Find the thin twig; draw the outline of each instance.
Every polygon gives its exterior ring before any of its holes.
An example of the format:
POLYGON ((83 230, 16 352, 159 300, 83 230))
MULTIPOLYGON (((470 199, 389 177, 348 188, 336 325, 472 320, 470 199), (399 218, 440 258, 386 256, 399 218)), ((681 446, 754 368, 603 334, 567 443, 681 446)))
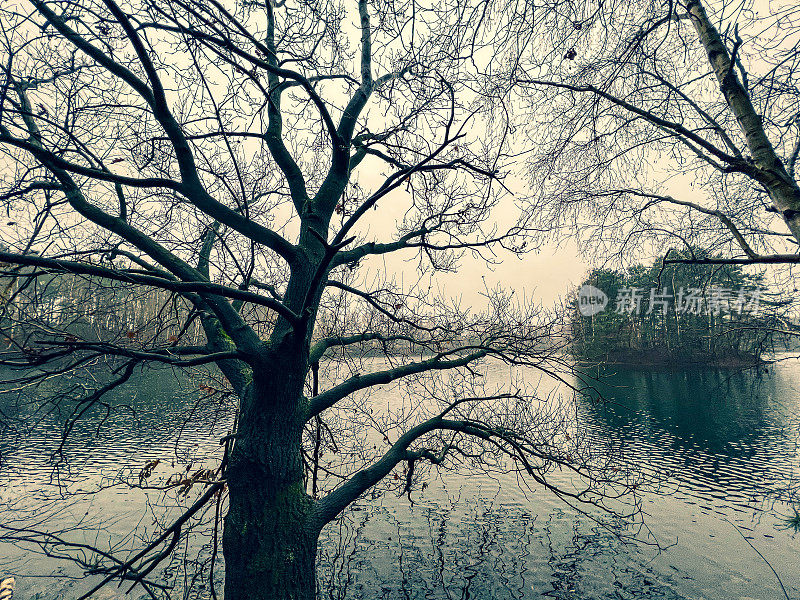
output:
POLYGON ((791 600, 783 583, 778 573, 767 559, 750 541, 733 522, 725 518, 726 521, 734 527, 737 532, 747 543, 764 561, 773 573, 775 576, 782 590, 786 600, 791 600))

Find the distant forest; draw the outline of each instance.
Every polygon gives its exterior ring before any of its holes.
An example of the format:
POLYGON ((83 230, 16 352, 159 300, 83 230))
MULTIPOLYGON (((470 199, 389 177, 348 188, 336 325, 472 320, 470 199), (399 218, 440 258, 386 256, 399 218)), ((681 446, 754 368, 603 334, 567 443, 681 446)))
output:
MULTIPOLYGON (((776 298, 765 288, 761 277, 747 274, 738 265, 666 264, 660 258, 649 265, 636 265, 624 271, 594 269, 583 282, 570 307, 570 321, 573 354, 582 361, 648 365, 691 364, 740 366, 760 362, 765 353, 786 344, 779 332, 787 330, 786 303, 776 298), (599 289, 607 298, 607 304, 595 313, 580 305, 582 295, 597 294, 599 289)), ((695 251, 692 255, 702 258, 711 256, 706 251, 695 251)), ((671 253, 670 259, 689 258, 671 253)))

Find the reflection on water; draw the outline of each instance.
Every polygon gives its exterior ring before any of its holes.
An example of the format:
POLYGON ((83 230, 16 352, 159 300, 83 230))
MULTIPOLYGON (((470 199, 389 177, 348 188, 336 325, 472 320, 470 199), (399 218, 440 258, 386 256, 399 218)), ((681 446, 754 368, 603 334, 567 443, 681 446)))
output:
POLYGON ((584 414, 602 433, 624 442, 638 462, 656 465, 669 473, 680 497, 691 497, 735 510, 739 508, 750 509, 764 501, 788 499, 792 492, 792 476, 798 468, 798 433, 800 429, 800 398, 797 393, 800 369, 793 363, 774 366, 769 375, 715 370, 693 370, 677 372, 640 372, 605 369, 599 389, 608 402, 599 404, 583 403, 584 414))
POLYGON ((339 554, 324 553, 320 571, 324 595, 329 598, 505 598, 514 599, 547 597, 560 599, 597 598, 681 598, 671 588, 671 581, 632 557, 630 549, 621 545, 614 532, 582 521, 558 506, 536 502, 524 507, 516 503, 506 504, 498 496, 479 493, 473 496, 462 494, 458 501, 446 506, 432 500, 409 511, 383 505, 377 510, 363 510, 349 513, 343 528, 350 537, 344 553, 337 542, 342 537, 340 531, 329 531, 324 549, 335 548, 339 554))
MULTIPOLYGON (((577 414, 594 437, 622 442, 634 463, 670 475, 661 492, 645 495, 648 530, 639 537, 671 547, 664 550, 621 542, 622 523, 605 529, 560 504, 548 493, 522 490, 512 477, 435 471, 429 487, 413 494, 414 503, 393 496, 361 501, 323 532, 319 564, 320 592, 324 598, 482 599, 497 598, 619 599, 650 598, 779 598, 783 595, 772 572, 739 535, 744 533, 777 570, 791 596, 800 594, 800 540, 782 526, 798 465, 797 435, 800 430, 799 364, 787 361, 776 364, 768 375, 707 370, 664 372, 604 371, 599 389, 608 402, 582 401, 577 414)), ((218 440, 230 430, 231 407, 212 398, 197 399, 197 385, 164 370, 147 372, 135 385, 111 398, 114 410, 91 413, 83 426, 76 428, 62 458, 58 453, 61 430, 68 421, 68 412, 36 407, 25 397, 0 397, 0 503, 5 521, 15 518, 7 503, 56 497, 59 488, 90 491, 108 482, 128 465, 140 468, 147 460, 201 461, 203 455, 219 451, 218 440), (57 478, 53 466, 61 459, 57 478)), ((74 598, 83 584, 68 578, 81 573, 47 559, 0 544, 0 573, 13 569, 18 576, 19 598, 74 598), (58 579, 31 577, 51 574, 60 568, 58 579)), ((85 525, 96 514, 115 515, 120 533, 146 514, 143 497, 110 490, 86 503, 85 525)), ((508 368, 489 363, 486 367, 487 379, 501 382, 509 376, 508 368)), ((189 593, 175 593, 172 598, 207 598, 207 591, 196 584, 189 593)))

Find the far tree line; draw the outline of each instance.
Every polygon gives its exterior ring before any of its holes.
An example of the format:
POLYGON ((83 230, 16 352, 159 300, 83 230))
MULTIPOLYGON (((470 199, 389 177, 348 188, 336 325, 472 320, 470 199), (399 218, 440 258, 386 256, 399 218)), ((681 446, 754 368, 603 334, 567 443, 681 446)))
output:
MULTIPOLYGON (((581 311, 579 294, 571 303, 570 326, 575 357, 585 360, 643 364, 686 364, 690 363, 739 365, 759 362, 766 353, 784 344, 782 333, 790 328, 786 303, 769 290, 761 276, 745 273, 740 265, 709 265, 669 262, 671 254, 648 264, 637 264, 623 271, 599 268, 591 271, 578 290, 600 290, 607 298, 607 304, 593 315, 587 310, 581 311)), ((695 256, 712 257, 707 251, 694 251, 695 256)))
MULTIPOLYGON (((684 253, 672 253, 648 265, 636 264, 625 270, 593 269, 578 288, 599 290, 606 296, 606 305, 595 315, 582 314, 577 297, 566 306, 574 356, 580 360, 632 363, 711 363, 746 364, 760 361, 766 351, 785 346, 791 324, 786 301, 775 297, 760 276, 747 274, 740 265, 707 265, 664 261, 670 258, 685 259, 684 253)), ((18 285, 12 269, 1 278, 5 291, 0 312, 0 333, 6 344, 26 348, 54 327, 61 329, 68 324, 72 334, 90 341, 111 333, 121 339, 157 339, 168 346, 181 340, 195 342, 200 334, 190 306, 174 293, 114 281, 99 287, 92 277, 52 274, 18 285)), ((394 340, 408 339, 402 324, 387 320, 378 327, 394 340)), ((249 307, 255 321, 268 326, 272 319, 260 306, 249 307)), ((322 318, 335 336, 342 306, 322 318)), ((712 254, 704 250, 694 250, 694 255, 712 259, 712 254)))

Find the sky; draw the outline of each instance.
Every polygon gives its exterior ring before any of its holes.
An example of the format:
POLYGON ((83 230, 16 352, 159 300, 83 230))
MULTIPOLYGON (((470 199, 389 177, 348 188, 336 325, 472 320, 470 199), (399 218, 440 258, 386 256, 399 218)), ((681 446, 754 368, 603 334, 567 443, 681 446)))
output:
MULTIPOLYGON (((580 283, 591 265, 581 257, 572 242, 561 246, 546 245, 537 250, 521 256, 500 250, 497 257, 500 263, 487 268, 486 263, 467 255, 462 259, 457 273, 440 274, 436 278, 436 284, 442 296, 453 296, 462 299, 462 305, 478 308, 483 304, 482 292, 500 286, 514 290, 516 295, 549 306, 565 296, 580 283)), ((381 201, 380 211, 370 212, 361 232, 367 234, 367 239, 386 242, 396 238, 396 226, 407 206, 402 198, 393 197, 397 202, 388 198, 381 201)), ((389 275, 395 274, 399 280, 416 281, 416 263, 413 258, 413 252, 405 252, 394 256, 384 256, 371 259, 369 269, 389 275)), ((376 190, 383 181, 379 170, 369 166, 360 169, 359 182, 365 189, 376 190)), ((498 212, 500 218, 507 218, 511 212, 500 206, 498 212)), ((516 179, 514 185, 521 193, 527 193, 523 183, 516 179)), ((356 23, 350 23, 352 30, 356 31, 356 23)), ((765 5, 765 0, 756 5, 765 5)))
MULTIPOLYGON (((500 287, 513 291, 518 299, 526 299, 549 309, 578 286, 591 266, 581 255, 574 243, 569 242, 561 246, 543 244, 538 250, 519 255, 498 247, 494 260, 500 264, 489 264, 468 254, 462 257, 457 273, 438 273, 434 283, 442 296, 460 299, 462 306, 480 310, 486 302, 483 296, 486 290, 500 287)), ((368 211, 360 230, 370 241, 385 242, 397 237, 397 225, 408 206, 401 188, 380 202, 378 211, 368 211)), ((367 272, 380 272, 408 282, 416 281, 417 271, 416 250, 410 250, 391 255, 372 258, 367 265, 367 272)), ((366 189, 375 190, 385 181, 379 174, 380 169, 367 165, 358 174, 358 183, 366 189)), ((514 220, 518 210, 512 206, 514 197, 509 195, 495 210, 493 218, 514 220)), ((530 192, 522 179, 512 174, 506 182, 512 193, 525 195, 530 192)))

